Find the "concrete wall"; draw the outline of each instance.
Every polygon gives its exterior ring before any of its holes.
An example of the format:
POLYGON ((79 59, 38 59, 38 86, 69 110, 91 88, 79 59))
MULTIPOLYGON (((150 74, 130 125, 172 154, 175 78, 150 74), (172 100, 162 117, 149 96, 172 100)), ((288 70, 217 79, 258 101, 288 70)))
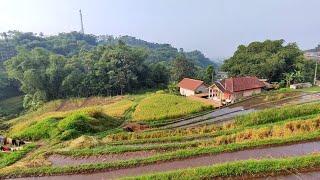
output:
POLYGON ((190 96, 195 95, 195 92, 194 91, 182 88, 180 88, 180 94, 184 96, 190 96))
POLYGON ((208 88, 204 85, 199 86, 196 90, 196 93, 208 93, 208 88))
POLYGON ((261 88, 256 89, 243 91, 243 97, 245 97, 252 96, 252 95, 261 93, 261 88))
POLYGON ((195 91, 194 91, 187 89, 181 88, 180 86, 180 94, 184 96, 190 96, 200 93, 208 93, 208 88, 204 85, 199 86, 195 91))

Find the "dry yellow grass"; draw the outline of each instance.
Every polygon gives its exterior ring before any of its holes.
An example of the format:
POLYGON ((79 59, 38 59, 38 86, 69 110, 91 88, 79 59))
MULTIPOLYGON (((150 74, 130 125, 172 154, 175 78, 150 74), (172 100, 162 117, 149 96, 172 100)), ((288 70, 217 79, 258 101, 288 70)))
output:
POLYGON ((255 129, 248 129, 241 132, 230 135, 218 136, 220 137, 215 138, 216 144, 217 145, 235 143, 265 139, 270 138, 285 138, 312 132, 319 130, 320 130, 320 117, 319 117, 307 120, 300 120, 288 122, 284 124, 280 125, 276 125, 272 127, 266 127, 255 129))

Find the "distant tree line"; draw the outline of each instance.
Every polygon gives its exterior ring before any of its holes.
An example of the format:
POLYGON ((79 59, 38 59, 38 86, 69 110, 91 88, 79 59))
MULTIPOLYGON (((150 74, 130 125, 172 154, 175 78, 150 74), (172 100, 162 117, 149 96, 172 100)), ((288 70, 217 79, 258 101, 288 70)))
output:
POLYGON ((16 31, 10 31, 1 34, 0 45, 0 99, 1 99, 21 94, 25 94, 25 107, 36 107, 43 102, 58 98, 77 97, 84 97, 96 95, 114 95, 134 92, 148 88, 165 88, 171 82, 176 82, 185 76, 198 78, 202 78, 205 74, 203 73, 206 66, 213 63, 199 51, 186 52, 180 51, 168 44, 163 44, 151 43, 128 36, 124 36, 116 38, 112 36, 99 36, 77 33, 79 32, 63 33, 53 36, 44 36, 43 33, 38 34, 32 33, 24 33, 16 31))

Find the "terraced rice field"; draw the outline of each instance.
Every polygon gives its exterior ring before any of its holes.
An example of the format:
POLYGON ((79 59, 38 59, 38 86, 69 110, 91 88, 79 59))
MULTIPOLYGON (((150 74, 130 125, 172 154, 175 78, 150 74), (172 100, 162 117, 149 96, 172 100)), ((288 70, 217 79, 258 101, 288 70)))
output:
MULTIPOLYGON (((165 121, 161 120, 155 127, 146 131, 132 132, 126 132, 117 127, 99 132, 89 132, 77 138, 62 140, 52 137, 48 139, 41 139, 42 144, 26 157, 20 157, 16 162, 9 166, 0 168, 0 178, 11 178, 24 177, 21 179, 113 179, 133 177, 132 179, 196 179, 200 176, 207 179, 216 178, 266 177, 276 173, 287 176, 286 172, 292 172, 292 168, 298 171, 310 168, 320 168, 320 118, 319 103, 307 103, 300 105, 296 98, 297 104, 288 102, 288 106, 284 106, 241 114, 237 112, 245 112, 243 107, 231 107, 214 111, 207 111, 197 114, 192 114, 187 117, 165 121), (220 122, 220 124, 206 123, 213 119, 220 122), (225 119, 232 120, 227 123, 221 123, 225 119), (297 161, 302 163, 292 163, 297 161)), ((123 99, 114 103, 114 109, 126 107, 128 100, 132 103, 131 110, 143 101, 143 97, 138 100, 123 99)), ((98 121, 110 121, 106 119, 102 119, 91 112, 87 116, 87 121, 92 128, 98 121)), ((135 113, 122 110, 121 114, 128 118, 135 113)), ((71 121, 70 127, 78 128, 76 119, 71 121)), ((58 123, 67 120, 57 118, 58 123)), ((109 112, 117 112, 110 107, 109 112)), ((60 127, 66 127, 58 125, 57 130, 61 131, 60 127)))

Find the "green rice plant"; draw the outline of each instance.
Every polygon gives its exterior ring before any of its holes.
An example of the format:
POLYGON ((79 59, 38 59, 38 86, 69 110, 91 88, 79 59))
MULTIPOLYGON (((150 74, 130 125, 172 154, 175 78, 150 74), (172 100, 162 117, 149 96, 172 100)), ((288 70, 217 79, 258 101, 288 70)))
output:
POLYGON ((273 174, 287 173, 290 172, 310 168, 320 167, 320 154, 314 154, 312 155, 308 155, 297 157, 293 157, 277 159, 248 160, 226 163, 203 167, 185 169, 166 172, 155 173, 141 176, 121 178, 124 180, 157 180, 168 179, 173 180, 196 179, 211 179, 222 178, 228 179, 234 177, 245 175, 247 176, 250 175, 254 178, 254 175, 266 176, 268 173, 273 174))
POLYGON ((122 132, 124 133, 111 134, 106 137, 110 141, 115 141, 132 140, 143 139, 162 138, 166 137, 183 136, 198 135, 205 134, 214 133, 219 130, 221 130, 222 129, 214 125, 209 125, 211 126, 205 126, 197 127, 182 129, 164 130, 160 131, 142 132, 136 132, 130 133, 122 132))
POLYGON ((251 126, 263 124, 271 123, 297 117, 309 115, 316 114, 320 113, 320 103, 309 103, 311 104, 294 105, 290 105, 279 108, 272 108, 256 112, 251 113, 247 115, 245 115, 239 116, 235 118, 235 125, 238 126, 251 126))
POLYGON ((28 145, 24 146, 22 150, 6 153, 4 153, 0 152, 0 169, 10 165, 14 163, 22 158, 29 152, 36 148, 36 145, 34 144, 30 144, 28 145))
POLYGON ((104 131, 118 127, 122 122, 103 114, 101 111, 97 111, 90 109, 85 110, 72 113, 61 119, 57 118, 48 118, 41 121, 35 122, 28 127, 18 132, 12 133, 12 136, 15 137, 24 139, 33 140, 48 139, 57 138, 61 140, 66 140, 77 137, 82 134, 92 133, 96 133, 102 131, 104 131))
POLYGON ((132 117, 134 121, 147 121, 167 119, 177 118, 185 115, 194 113, 206 110, 212 108, 212 106, 193 100, 188 99, 184 97, 174 95, 166 94, 153 94, 140 101, 135 110, 132 117))
POLYGON ((252 128, 241 131, 233 134, 220 136, 215 138, 216 145, 228 144, 237 143, 248 141, 253 141, 262 139, 281 138, 285 138, 299 135, 300 134, 306 134, 314 132, 320 130, 320 118, 319 116, 317 117, 312 119, 306 120, 300 120, 287 122, 283 124, 276 125, 258 128, 252 128))

